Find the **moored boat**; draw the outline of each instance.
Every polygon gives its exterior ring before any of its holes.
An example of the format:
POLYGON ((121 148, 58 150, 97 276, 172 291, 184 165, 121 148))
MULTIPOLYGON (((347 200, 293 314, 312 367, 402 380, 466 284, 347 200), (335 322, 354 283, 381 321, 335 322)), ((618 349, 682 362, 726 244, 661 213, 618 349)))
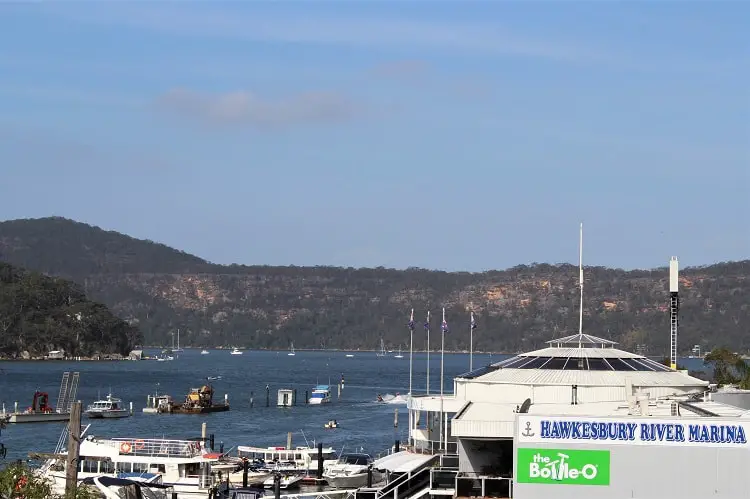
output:
POLYGON ((218 404, 213 402, 213 397, 214 391, 212 385, 208 384, 197 388, 192 388, 187 395, 184 403, 180 405, 173 404, 171 412, 178 414, 203 414, 207 413, 228 411, 230 408, 227 395, 223 403, 218 404))
POLYGON ((70 412, 72 403, 77 393, 79 377, 79 372, 72 373, 67 371, 63 373, 56 407, 49 404, 49 396, 47 392, 35 391, 31 405, 25 411, 19 411, 17 402, 13 413, 3 413, 2 417, 7 418, 7 422, 12 423, 23 423, 46 422, 68 421, 70 418, 70 412))
POLYGON ((96 401, 87 407, 85 414, 90 418, 123 418, 128 417, 131 415, 128 409, 124 407, 121 399, 115 397, 114 398, 110 392, 105 399, 96 401))
MULTIPOLYGON (((342 455, 337 463, 331 466, 324 472, 323 476, 331 487, 342 489, 359 488, 367 485, 368 477, 368 466, 374 462, 370 455, 361 453, 348 453, 342 455)), ((373 483, 377 483, 381 478, 381 474, 377 469, 372 469, 373 483)))
POLYGON ((332 402, 331 401, 331 393, 329 385, 317 385, 313 390, 308 401, 311 405, 318 405, 332 402))
MULTIPOLYGON (((309 472, 317 470, 318 466, 318 449, 314 446, 287 448, 282 446, 274 447, 261 447, 237 446, 239 458, 248 458, 255 469, 290 471, 309 472)), ((324 469, 338 462, 335 450, 331 447, 323 447, 322 456, 324 469)))
MULTIPOLYGON (((293 474, 286 473, 282 473, 280 477, 280 489, 289 489, 299 487, 303 478, 302 476, 293 474)), ((263 482, 264 488, 272 488, 274 485, 275 477, 272 475, 263 482)))
MULTIPOLYGON (((179 499, 207 498, 211 487, 215 484, 215 479, 212 475, 211 465, 218 460, 218 456, 207 452, 199 440, 159 439, 137 438, 103 438, 90 435, 86 436, 84 429, 80 446, 80 458, 78 464, 78 479, 82 481, 89 478, 106 477, 135 480, 143 482, 158 481, 173 489, 179 499)), ((52 458, 45 460, 43 464, 36 472, 40 476, 49 480, 54 493, 62 494, 65 490, 66 476, 66 452, 61 449, 52 458)))

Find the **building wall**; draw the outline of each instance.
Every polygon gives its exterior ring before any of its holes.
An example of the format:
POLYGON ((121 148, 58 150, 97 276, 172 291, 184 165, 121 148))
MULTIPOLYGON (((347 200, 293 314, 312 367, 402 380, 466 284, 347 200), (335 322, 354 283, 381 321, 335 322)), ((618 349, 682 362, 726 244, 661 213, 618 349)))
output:
MULTIPOLYGON (((465 381, 456 384, 456 398, 478 402, 490 402, 499 403, 504 402, 521 404, 527 397, 531 399, 533 403, 550 403, 561 404, 570 403, 572 398, 572 385, 529 385, 490 383, 485 383, 474 381, 465 381)), ((579 404, 601 402, 624 402, 626 398, 626 386, 592 386, 578 385, 577 390, 577 399, 579 404)), ((687 390, 680 388, 664 386, 651 386, 640 389, 644 394, 648 393, 651 399, 686 393, 692 393, 694 389, 687 390)), ((633 391, 638 393, 639 387, 634 385, 633 391)))
MULTIPOLYGON (((585 450, 610 450, 610 486, 555 484, 540 484, 514 483, 514 499, 563 499, 567 498, 576 499, 634 499, 703 499, 707 497, 726 499, 750 498, 750 474, 747 470, 750 463, 750 454, 746 448, 704 447, 681 447, 630 445, 619 445, 543 444, 533 445, 540 449, 585 450)), ((519 476, 517 469, 513 476, 519 476)))
POLYGON ((746 410, 750 410, 750 391, 744 391, 730 392, 723 392, 711 393, 710 396, 711 400, 721 403, 730 405, 741 408, 746 410))

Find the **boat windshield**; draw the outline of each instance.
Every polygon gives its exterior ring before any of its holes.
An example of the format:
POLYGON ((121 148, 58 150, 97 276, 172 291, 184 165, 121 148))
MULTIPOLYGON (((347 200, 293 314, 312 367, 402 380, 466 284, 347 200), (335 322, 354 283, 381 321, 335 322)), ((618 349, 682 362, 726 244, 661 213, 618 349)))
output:
POLYGON ((340 461, 341 464, 357 465, 361 465, 365 466, 369 464, 370 460, 370 456, 365 454, 346 454, 341 456, 340 461))
POLYGON ((328 395, 327 393, 323 392, 314 392, 311 394, 311 398, 317 398, 322 399, 327 397, 328 395))

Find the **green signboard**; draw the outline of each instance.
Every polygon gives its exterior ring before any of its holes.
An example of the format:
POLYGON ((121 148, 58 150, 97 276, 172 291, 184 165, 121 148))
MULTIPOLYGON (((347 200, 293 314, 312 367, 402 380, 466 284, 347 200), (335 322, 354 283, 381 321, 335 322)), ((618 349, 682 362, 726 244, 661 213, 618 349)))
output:
POLYGON ((519 448, 517 455, 517 475, 516 479, 518 483, 541 484, 596 485, 607 486, 610 482, 610 451, 598 450, 534 449, 530 448, 519 448))

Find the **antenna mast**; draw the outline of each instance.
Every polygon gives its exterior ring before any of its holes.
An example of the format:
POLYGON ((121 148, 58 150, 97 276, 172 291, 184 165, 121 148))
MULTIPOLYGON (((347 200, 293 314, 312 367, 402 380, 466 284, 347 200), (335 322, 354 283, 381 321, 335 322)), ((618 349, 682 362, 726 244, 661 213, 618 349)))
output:
POLYGON ((670 295, 670 323, 671 327, 670 338, 670 366, 672 370, 677 370, 677 338, 678 316, 679 305, 678 288, 678 259, 674 255, 670 260, 669 265, 670 295))
POLYGON ((582 263, 583 253, 583 223, 580 224, 579 249, 579 274, 580 296, 579 321, 579 348, 582 348, 581 340, 582 334, 583 308, 583 288, 584 284, 583 275, 583 267, 582 263))

